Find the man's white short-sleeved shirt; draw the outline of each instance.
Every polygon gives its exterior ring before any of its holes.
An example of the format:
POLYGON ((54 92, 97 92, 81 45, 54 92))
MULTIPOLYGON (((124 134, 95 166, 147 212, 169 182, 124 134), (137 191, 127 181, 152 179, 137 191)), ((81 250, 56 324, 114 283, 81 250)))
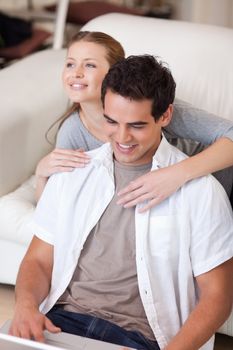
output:
MULTIPOLYGON (((194 277, 211 270, 233 256, 233 219, 232 210, 226 194, 221 185, 210 175, 190 182, 185 185, 166 200, 149 211, 141 214, 135 209, 136 261, 140 295, 150 325, 161 348, 165 347, 178 331, 196 305, 198 298, 194 277)), ((75 170, 71 173, 61 173, 51 177, 38 204, 32 225, 36 236, 54 246, 54 266, 50 293, 41 306, 42 311, 46 313, 55 303, 65 290, 69 283, 78 262, 79 257, 89 233, 96 224, 110 202, 114 194, 114 181, 112 151, 110 144, 104 144, 99 149, 89 152, 92 159, 89 165, 84 168, 75 170)), ((152 171, 178 162, 185 158, 184 154, 169 144, 164 136, 154 156, 152 171)), ((200 349, 207 350, 213 349, 213 338, 200 349)))

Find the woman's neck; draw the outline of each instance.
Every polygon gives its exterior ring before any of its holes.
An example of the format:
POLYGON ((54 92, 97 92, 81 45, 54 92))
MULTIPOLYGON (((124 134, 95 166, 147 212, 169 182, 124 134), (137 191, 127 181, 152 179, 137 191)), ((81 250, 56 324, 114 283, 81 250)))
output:
POLYGON ((104 121, 102 104, 100 104, 81 103, 79 109, 79 115, 82 122, 88 131, 94 136, 98 139, 103 142, 107 142, 108 141, 106 137, 103 133, 103 125, 104 121))

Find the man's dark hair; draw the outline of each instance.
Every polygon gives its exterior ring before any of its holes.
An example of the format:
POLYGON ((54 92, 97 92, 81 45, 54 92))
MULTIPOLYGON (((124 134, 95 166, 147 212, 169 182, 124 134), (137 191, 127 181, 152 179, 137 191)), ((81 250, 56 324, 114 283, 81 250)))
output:
POLYGON ((157 60, 154 56, 148 55, 143 55, 139 56, 130 56, 127 58, 120 61, 112 66, 106 76, 102 84, 101 97, 104 106, 104 100, 107 90, 109 90, 126 98, 139 101, 146 99, 152 100, 152 109, 151 113, 155 120, 158 120, 161 116, 174 101, 176 84, 169 69, 161 62, 157 60))

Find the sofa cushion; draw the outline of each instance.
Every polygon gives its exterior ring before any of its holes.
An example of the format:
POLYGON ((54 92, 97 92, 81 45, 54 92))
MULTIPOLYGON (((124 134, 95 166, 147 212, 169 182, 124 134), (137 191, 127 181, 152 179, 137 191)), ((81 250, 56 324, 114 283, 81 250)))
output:
MULTIPOLYGON (((63 88, 61 76, 66 54, 66 50, 58 50, 46 49, 32 54, 0 70, 0 103, 1 107, 0 138, 0 196, 5 195, 13 191, 28 178, 34 171, 39 160, 47 154, 48 154, 52 147, 45 138, 45 134, 48 129, 65 111, 68 107, 68 100, 63 88)), ((49 141, 54 142, 53 133, 49 133, 49 141)), ((55 127, 52 131, 56 131, 55 127)))
MULTIPOLYGON (((130 8, 123 6, 121 6, 105 2, 106 1, 86 1, 84 2, 70 2, 69 4, 67 16, 67 21, 71 23, 80 24, 85 24, 90 20, 98 16, 105 14, 114 12, 119 13, 129 14, 136 15, 140 15, 144 14, 143 10, 130 8)), ((56 5, 52 5, 46 6, 46 10, 54 12, 56 9, 56 5)))
POLYGON ((29 225, 32 216, 36 205, 34 197, 35 187, 35 176, 32 176, 25 182, 13 192, 1 197, 0 200, 0 239, 11 241, 22 244, 26 245, 30 242, 32 237, 32 233, 29 225))
POLYGON ((228 319, 218 331, 218 333, 227 334, 225 335, 233 336, 233 310, 229 318, 228 319))

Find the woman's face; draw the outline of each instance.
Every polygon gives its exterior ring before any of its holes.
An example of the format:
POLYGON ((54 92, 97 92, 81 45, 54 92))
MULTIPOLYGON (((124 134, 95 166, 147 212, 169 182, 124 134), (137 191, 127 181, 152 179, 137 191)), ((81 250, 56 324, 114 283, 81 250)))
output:
POLYGON ((95 102, 100 100, 101 94, 101 85, 104 78, 110 67, 110 66, 106 58, 107 54, 105 47, 95 43, 81 41, 72 44, 68 50, 65 66, 63 72, 63 85, 68 95, 72 102, 95 102))

